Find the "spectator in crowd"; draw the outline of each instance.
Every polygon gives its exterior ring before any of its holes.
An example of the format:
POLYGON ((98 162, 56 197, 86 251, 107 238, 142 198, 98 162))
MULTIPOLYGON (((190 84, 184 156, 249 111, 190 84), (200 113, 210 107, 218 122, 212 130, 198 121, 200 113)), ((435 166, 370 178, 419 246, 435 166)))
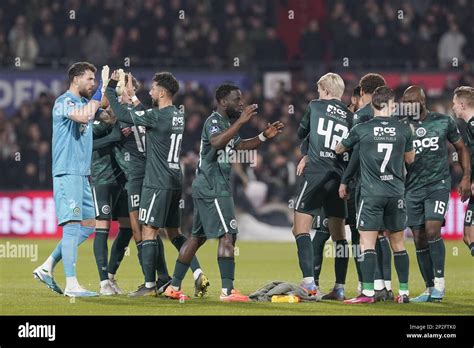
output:
POLYGON ((463 48, 466 42, 466 38, 459 30, 459 26, 455 23, 451 23, 447 32, 442 35, 439 41, 438 50, 438 56, 439 66, 442 68, 454 67, 460 66, 463 61, 464 61, 463 48))
POLYGON ((32 69, 35 65, 35 61, 39 52, 38 44, 27 23, 25 15, 21 15, 16 18, 15 26, 10 30, 8 40, 11 53, 15 60, 15 66, 21 69, 32 69))

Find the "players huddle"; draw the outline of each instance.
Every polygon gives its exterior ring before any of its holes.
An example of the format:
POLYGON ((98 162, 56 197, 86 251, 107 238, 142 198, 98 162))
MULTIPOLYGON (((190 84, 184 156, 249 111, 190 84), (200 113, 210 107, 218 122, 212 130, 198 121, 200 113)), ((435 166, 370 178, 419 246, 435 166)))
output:
MULTIPOLYGON (((165 72, 154 75, 150 93, 153 106, 147 110, 135 95, 139 83, 132 75, 116 69, 110 76, 108 66, 103 66, 100 87, 94 92, 96 67, 86 61, 72 64, 68 72, 70 84, 68 91, 57 98, 53 110, 53 189, 59 225, 63 226, 63 237, 46 261, 33 272, 34 276, 55 292, 73 297, 97 296, 98 293, 84 289, 76 278, 77 248, 95 231, 94 254, 99 274, 101 295, 123 294, 115 277, 131 238, 135 241, 144 281, 130 296, 156 296, 161 294, 172 299, 186 299, 181 286, 188 269, 193 271, 196 298, 204 296, 210 285, 200 266, 195 252, 210 238, 219 239, 217 256, 222 286, 220 300, 226 302, 246 302, 249 298, 234 288, 235 261, 234 250, 238 231, 230 182, 231 163, 219 153, 254 149, 283 131, 284 125, 278 121, 270 124, 255 138, 240 139, 239 128, 257 114, 257 105, 244 106, 240 88, 231 84, 222 84, 215 91, 217 109, 204 121, 198 164, 192 190, 194 209, 192 230, 188 239, 180 232, 182 176, 180 154, 186 115, 173 105, 173 98, 180 88, 173 74, 165 72), (168 272, 159 229, 164 230, 179 253, 172 278, 168 272), (63 291, 54 280, 53 269, 62 258, 66 275, 66 287, 63 291), (117 219, 120 227, 109 257, 107 244, 110 222, 117 219)), ((403 103, 418 107, 417 111, 403 118, 393 116, 396 106, 394 94, 380 74, 367 74, 361 80, 348 107, 340 101, 346 85, 339 75, 329 72, 317 82, 319 99, 310 102, 298 129, 303 157, 296 172, 303 177, 295 206, 293 232, 296 240, 299 263, 303 276, 301 287, 311 296, 353 303, 368 303, 393 299, 390 274, 392 252, 400 286, 396 302, 409 302, 408 280, 409 258, 404 246, 404 231, 407 226, 413 231, 418 262, 427 290, 411 302, 441 301, 445 294, 444 273, 445 251, 441 230, 448 204, 450 188, 447 141, 452 142, 459 156, 464 175, 459 188, 463 201, 471 195, 471 168, 474 140, 474 94, 472 86, 455 89, 453 111, 464 123, 462 137, 454 120, 448 116, 428 111, 423 90, 415 86, 408 87, 403 96, 403 103), (322 297, 319 281, 324 245, 330 236, 341 251, 336 253, 334 289, 322 297), (349 247, 345 235, 345 223, 350 225, 359 282, 359 297, 346 301, 344 290, 348 264, 349 247), (309 234, 312 226, 317 230, 312 240, 309 234)), ((466 214, 464 240, 474 254, 473 212, 474 202, 471 198, 466 214)))

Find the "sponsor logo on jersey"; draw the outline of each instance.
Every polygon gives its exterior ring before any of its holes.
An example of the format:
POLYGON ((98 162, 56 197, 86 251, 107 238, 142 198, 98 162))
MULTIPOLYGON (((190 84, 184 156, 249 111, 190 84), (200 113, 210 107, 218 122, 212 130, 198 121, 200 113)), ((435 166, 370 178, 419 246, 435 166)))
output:
POLYGON ((101 209, 103 214, 107 214, 106 215, 110 213, 110 207, 109 205, 105 205, 101 207, 103 208, 101 209))
POLYGON ((427 137, 429 138, 418 139, 414 139, 413 144, 415 149, 415 153, 417 154, 421 153, 424 149, 428 149, 431 151, 435 151, 439 149, 439 137, 427 137))
POLYGON ((174 117, 173 117, 172 121, 172 125, 173 127, 180 126, 184 126, 184 117, 182 116, 176 116, 174 117))
POLYGON ((211 135, 216 133, 220 131, 220 130, 219 126, 215 125, 217 126, 212 126, 209 131, 209 132, 211 135))
POLYGON ((396 134, 396 128, 394 127, 374 127, 373 132, 375 137, 388 136, 395 136, 396 134))
POLYGON ((339 117, 346 118, 347 116, 347 112, 339 108, 338 106, 329 104, 327 108, 327 114, 331 116, 341 116, 339 117))
POLYGON ((427 132, 425 128, 421 127, 417 128, 419 129, 416 129, 416 135, 419 137, 423 137, 425 136, 427 132))

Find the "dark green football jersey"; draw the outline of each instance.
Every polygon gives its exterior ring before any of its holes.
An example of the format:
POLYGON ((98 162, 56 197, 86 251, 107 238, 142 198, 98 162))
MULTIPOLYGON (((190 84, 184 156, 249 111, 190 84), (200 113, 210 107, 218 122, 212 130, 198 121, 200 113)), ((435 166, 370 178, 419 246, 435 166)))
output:
POLYGON ((466 145, 469 149, 470 153, 471 167, 471 181, 473 181, 474 177, 474 169, 473 171, 474 165, 474 116, 472 117, 471 117, 467 123, 462 119, 458 118, 457 119, 457 124, 466 145))
MULTIPOLYGON (((123 173, 114 159, 113 150, 113 141, 108 145, 94 150, 92 154, 91 173, 93 185, 112 184, 116 184, 121 180, 123 180, 123 173)), ((93 121, 93 138, 95 143, 100 139, 105 141, 105 137, 109 136, 112 131, 114 126, 98 121, 93 121)))
POLYGON ((360 147, 361 187, 361 195, 368 196, 400 197, 404 195, 405 180, 404 171, 404 154, 412 150, 413 146, 412 132, 409 126, 391 117, 375 117, 370 120, 355 126, 350 132, 348 137, 342 141, 342 145, 347 148, 353 148, 358 142, 360 147))
MULTIPOLYGON (((145 172, 146 159, 146 155, 145 151, 146 147, 146 128, 143 126, 139 126, 119 121, 118 123, 121 128, 131 127, 132 133, 127 137, 123 136, 120 142, 116 143, 113 149, 115 158, 128 180, 134 177, 143 177, 145 172)), ((130 113, 136 110, 143 110, 141 109, 136 109, 131 105, 122 105, 121 106, 130 113)))
POLYGON ((369 103, 364 106, 355 112, 353 118, 353 124, 354 126, 360 123, 366 122, 374 117, 374 112, 371 103, 369 103))
POLYGON ((185 125, 185 115, 178 110, 174 105, 161 108, 153 108, 146 110, 135 110, 130 113, 135 125, 139 127, 142 126, 146 128, 146 167, 143 185, 149 187, 164 190, 180 190, 182 185, 182 174, 180 164, 180 155, 182 138, 185 125))
POLYGON ((309 135, 308 161, 304 171, 309 174, 312 173, 321 173, 321 170, 333 171, 341 175, 346 166, 349 159, 348 153, 341 155, 336 155, 335 150, 338 143, 347 136, 352 125, 352 120, 353 114, 341 101, 334 99, 329 100, 314 100, 310 102, 307 110, 303 116, 298 133, 299 137, 303 138, 309 135))
POLYGON ((196 172, 196 176, 192 184, 192 196, 196 198, 212 198, 232 196, 230 181, 230 177, 232 165, 228 159, 231 158, 235 146, 242 141, 238 134, 231 139, 224 149, 219 150, 213 147, 210 142, 211 137, 219 134, 223 132, 231 126, 229 119, 222 116, 217 112, 213 112, 207 119, 204 124, 201 137, 201 142, 198 166, 196 172))
MULTIPOLYGON (((343 174, 341 182, 347 184, 350 176, 350 181, 351 187, 355 187, 360 188, 360 168, 359 147, 360 146, 356 145, 351 154, 349 162, 347 168, 343 174)), ((374 113, 370 102, 363 107, 358 110, 354 113, 353 120, 353 126, 362 123, 366 122, 374 117, 374 113)))
POLYGON ((446 189, 450 190, 451 181, 449 167, 447 141, 454 143, 461 139, 461 135, 453 118, 436 112, 428 112, 426 118, 422 121, 407 118, 401 121, 407 124, 412 128, 413 136, 413 146, 415 150, 415 162, 408 167, 406 183, 406 189, 411 190, 418 189, 437 182, 441 182, 445 184, 446 189))

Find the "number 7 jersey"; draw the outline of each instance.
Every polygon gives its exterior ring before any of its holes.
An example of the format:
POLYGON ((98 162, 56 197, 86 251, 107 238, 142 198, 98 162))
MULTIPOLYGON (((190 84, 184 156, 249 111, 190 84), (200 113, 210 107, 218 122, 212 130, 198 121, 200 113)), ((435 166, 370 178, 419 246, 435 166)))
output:
POLYGON ((341 175, 346 166, 349 159, 348 152, 341 155, 336 155, 335 150, 338 143, 347 136, 352 126, 353 118, 353 114, 341 101, 334 99, 329 100, 312 100, 309 104, 308 108, 303 117, 300 124, 299 134, 300 138, 305 138, 309 133, 309 143, 308 154, 309 160, 305 169, 305 173, 321 173, 321 170, 335 172, 339 175, 341 175))
POLYGON ((182 186, 182 173, 179 161, 181 147, 181 143, 185 125, 185 115, 178 110, 175 106, 171 105, 160 109, 156 108, 145 110, 136 110, 131 113, 135 126, 144 126, 146 129, 146 162, 145 177, 143 182, 143 186, 164 190, 181 190, 182 186))

